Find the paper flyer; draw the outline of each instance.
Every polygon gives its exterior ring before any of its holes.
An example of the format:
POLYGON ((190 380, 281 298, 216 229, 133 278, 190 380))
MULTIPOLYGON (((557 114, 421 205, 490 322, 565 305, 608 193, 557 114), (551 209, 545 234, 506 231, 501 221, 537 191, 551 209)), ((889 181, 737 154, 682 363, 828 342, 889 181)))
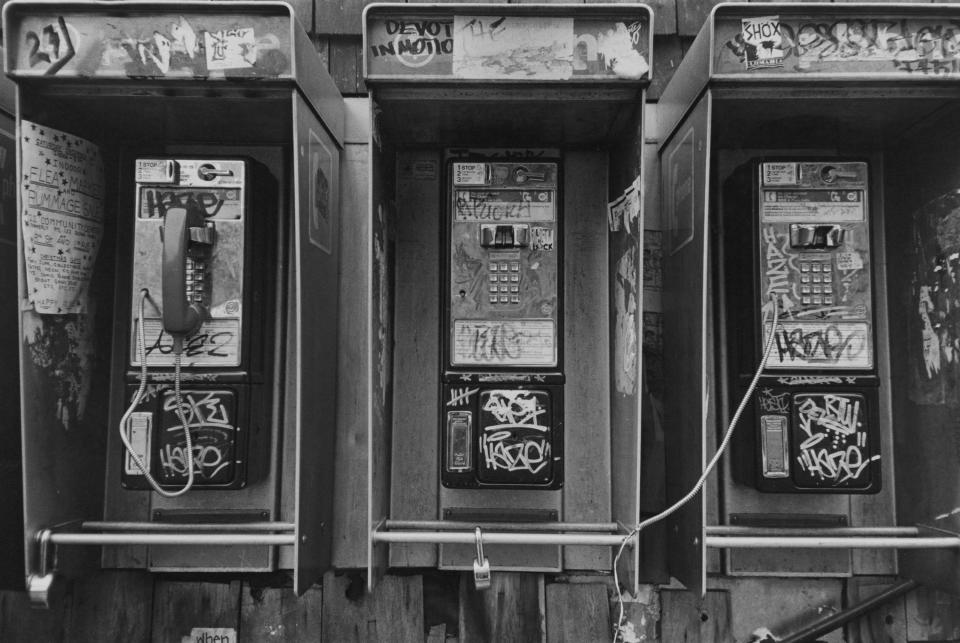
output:
POLYGON ((28 292, 26 298, 38 314, 61 314, 86 312, 88 290, 95 261, 103 233, 104 204, 104 170, 100 149, 89 141, 46 126, 23 120, 21 124, 22 176, 22 225, 24 259, 28 292))

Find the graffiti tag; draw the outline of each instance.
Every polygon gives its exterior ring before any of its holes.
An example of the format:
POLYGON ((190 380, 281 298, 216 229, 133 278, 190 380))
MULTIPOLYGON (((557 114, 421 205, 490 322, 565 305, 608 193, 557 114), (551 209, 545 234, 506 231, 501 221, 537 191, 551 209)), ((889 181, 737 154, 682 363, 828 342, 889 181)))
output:
POLYGON ((520 390, 495 390, 488 393, 482 408, 484 412, 491 414, 498 424, 485 426, 480 445, 486 467, 491 470, 519 471, 536 474, 549 464, 551 454, 550 441, 550 427, 540 423, 540 418, 548 412, 542 405, 540 396, 533 392, 520 390))

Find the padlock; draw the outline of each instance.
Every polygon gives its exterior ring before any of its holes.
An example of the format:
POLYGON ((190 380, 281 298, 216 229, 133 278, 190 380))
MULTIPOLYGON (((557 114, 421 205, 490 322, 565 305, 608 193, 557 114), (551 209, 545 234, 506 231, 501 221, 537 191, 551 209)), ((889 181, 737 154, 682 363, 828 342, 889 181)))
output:
POLYGON ((483 554, 482 535, 480 527, 477 527, 475 531, 477 554, 477 558, 473 561, 473 565, 475 588, 478 590, 485 590, 490 588, 491 584, 491 571, 489 561, 483 554))

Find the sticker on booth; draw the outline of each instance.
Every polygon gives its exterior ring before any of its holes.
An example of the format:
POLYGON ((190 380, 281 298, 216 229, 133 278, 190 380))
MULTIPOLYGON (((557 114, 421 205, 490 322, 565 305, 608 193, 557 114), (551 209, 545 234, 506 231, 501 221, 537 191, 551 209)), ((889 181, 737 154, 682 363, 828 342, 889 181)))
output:
POLYGON ((333 205, 333 196, 335 187, 332 182, 332 172, 333 158, 329 150, 315 131, 311 129, 309 133, 309 166, 310 172, 309 179, 310 183, 309 206, 309 238, 312 244, 328 254, 332 252, 332 232, 331 213, 333 205))
POLYGON ((742 19, 740 35, 744 52, 744 63, 747 70, 756 69, 784 67, 784 55, 779 16, 763 16, 742 19))

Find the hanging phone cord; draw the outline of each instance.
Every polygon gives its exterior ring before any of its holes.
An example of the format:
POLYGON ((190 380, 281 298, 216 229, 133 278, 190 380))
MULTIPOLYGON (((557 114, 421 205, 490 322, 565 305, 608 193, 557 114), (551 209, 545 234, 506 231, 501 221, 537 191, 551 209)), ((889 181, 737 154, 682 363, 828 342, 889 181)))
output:
POLYGON ((613 562, 613 576, 618 602, 618 616, 614 632, 613 643, 617 643, 620 638, 624 614, 623 594, 620 588, 617 566, 625 547, 632 538, 636 537, 636 546, 639 546, 639 533, 647 527, 668 517, 692 499, 703 487, 707 479, 731 441, 735 427, 752 396, 761 375, 766 366, 779 325, 779 300, 775 294, 771 294, 772 308, 770 326, 770 332, 759 363, 748 388, 744 394, 714 455, 691 490, 683 497, 665 510, 639 523, 623 538, 613 562))
POLYGON ((192 488, 194 481, 194 465, 191 433, 184 413, 180 387, 181 383, 181 361, 183 346, 182 338, 174 337, 174 384, 176 411, 185 435, 186 453, 187 481, 181 489, 171 492, 162 488, 149 472, 142 458, 136 451, 130 442, 126 430, 128 419, 140 402, 146 389, 148 378, 144 332, 144 304, 146 299, 150 297, 148 289, 140 289, 138 311, 137 351, 141 367, 138 389, 122 418, 119 426, 121 439, 124 446, 151 487, 159 494, 165 497, 172 498, 182 495, 192 488))

